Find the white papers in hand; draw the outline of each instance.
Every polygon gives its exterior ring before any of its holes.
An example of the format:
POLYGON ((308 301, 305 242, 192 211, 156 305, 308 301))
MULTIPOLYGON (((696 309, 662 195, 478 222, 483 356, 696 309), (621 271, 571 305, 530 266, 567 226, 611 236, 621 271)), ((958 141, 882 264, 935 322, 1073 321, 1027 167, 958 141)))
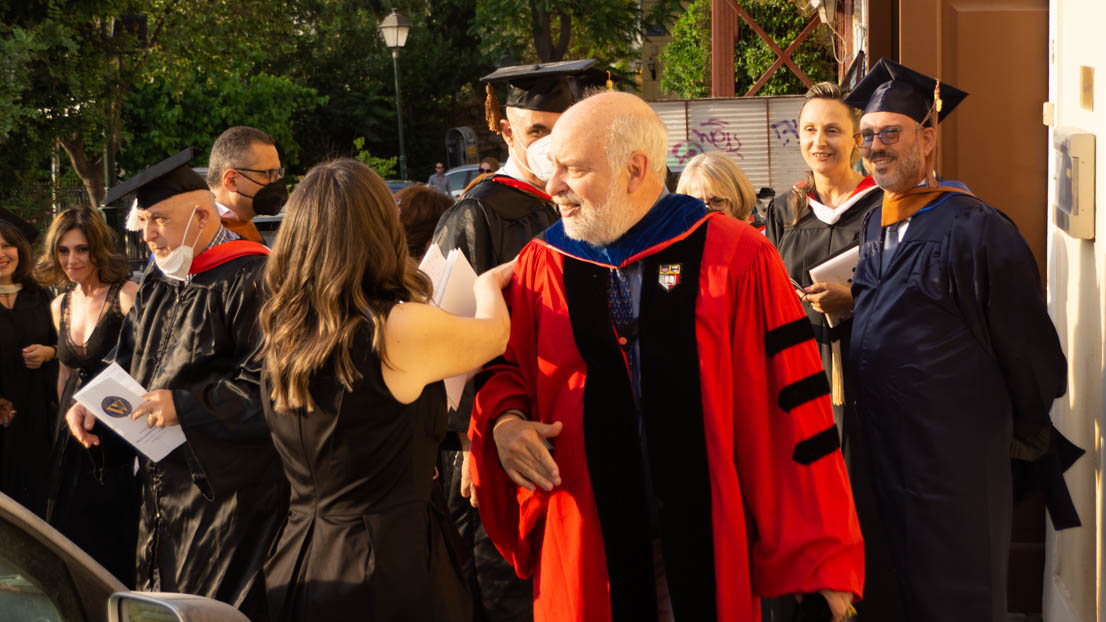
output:
MULTIPOLYGON (((834 282, 843 283, 851 287, 859 257, 859 246, 854 245, 832 256, 809 270, 813 282, 834 282)), ((852 316, 852 311, 845 310, 839 312, 826 314, 828 326, 833 327, 852 316)))
POLYGON ((101 421, 152 461, 158 462, 186 440, 180 425, 149 428, 144 417, 133 421, 130 416, 143 401, 142 396, 148 392, 132 377, 117 364, 112 363, 77 392, 73 397, 101 421))
MULTIPOLYGON (((433 285, 432 304, 454 315, 462 317, 475 317, 476 301, 473 288, 477 275, 465 256, 459 249, 452 249, 447 255, 443 255, 437 244, 432 244, 425 254, 419 267, 430 279, 433 285)), ((448 406, 457 410, 468 374, 462 374, 444 380, 447 393, 448 406)))

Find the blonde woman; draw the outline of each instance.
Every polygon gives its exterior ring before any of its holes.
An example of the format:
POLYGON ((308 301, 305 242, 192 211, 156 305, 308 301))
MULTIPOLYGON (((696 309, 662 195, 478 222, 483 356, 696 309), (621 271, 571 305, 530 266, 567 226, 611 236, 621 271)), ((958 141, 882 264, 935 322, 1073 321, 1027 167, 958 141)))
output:
POLYGON ((752 222, 756 196, 746 175, 732 159, 720 151, 709 151, 696 156, 689 161, 680 176, 676 192, 701 199, 709 209, 725 212, 739 220, 752 222))
POLYGON ((443 505, 432 501, 436 453, 447 426, 446 399, 442 379, 470 371, 505 351, 510 322, 500 289, 511 277, 514 265, 507 264, 481 275, 474 286, 477 304, 476 318, 457 318, 425 303, 430 292, 429 280, 413 266, 393 198, 377 174, 354 160, 340 160, 315 166, 293 191, 264 277, 270 297, 261 312, 264 363, 262 391, 265 414, 292 490, 288 521, 265 567, 271 614, 279 620, 343 619, 354 613, 366 619, 470 620, 471 600, 445 538, 452 528, 443 505))
POLYGON ((845 321, 830 328, 825 313, 852 311, 853 301, 849 283, 812 281, 809 269, 857 243, 864 216, 882 202, 883 192, 871 178, 853 169, 860 155, 853 135, 858 132, 859 111, 843 104, 843 91, 835 84, 824 82, 809 88, 799 116, 800 151, 810 171, 792 190, 776 198, 769 208, 766 235, 779 251, 805 309, 820 350, 824 368, 831 381, 835 420, 842 433, 842 443, 865 543, 867 575, 864 598, 857 606, 862 620, 903 620, 899 607, 894 573, 889 566, 887 547, 872 493, 867 451, 859 434, 859 423, 842 362, 847 358, 852 321, 845 321))

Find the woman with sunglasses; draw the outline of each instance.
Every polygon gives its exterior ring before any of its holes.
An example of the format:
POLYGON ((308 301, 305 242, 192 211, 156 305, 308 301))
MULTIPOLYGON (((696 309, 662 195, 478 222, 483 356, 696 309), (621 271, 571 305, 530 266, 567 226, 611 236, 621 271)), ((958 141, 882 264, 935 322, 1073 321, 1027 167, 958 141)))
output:
MULTIPOLYGON (((851 321, 844 320, 831 327, 826 314, 852 315, 853 301, 849 282, 813 282, 810 269, 857 244, 864 216, 882 202, 883 192, 870 176, 865 176, 853 169, 859 158, 859 149, 854 136, 858 131, 859 112, 843 103, 843 93, 836 84, 821 82, 809 89, 799 115, 800 151, 810 171, 789 192, 775 198, 768 211, 766 235, 779 251, 806 312, 821 352, 823 365, 832 385, 834 417, 842 436, 842 443, 866 547, 867 582, 864 599, 856 605, 863 619, 876 620, 902 619, 897 615, 884 615, 888 594, 894 594, 893 573, 873 570, 889 568, 887 564, 876 561, 887 552, 876 522, 874 499, 870 498, 871 484, 860 484, 869 480, 863 448, 857 435, 857 416, 843 370, 843 362, 848 354, 851 321)), ((779 607, 778 601, 766 608, 779 607)))

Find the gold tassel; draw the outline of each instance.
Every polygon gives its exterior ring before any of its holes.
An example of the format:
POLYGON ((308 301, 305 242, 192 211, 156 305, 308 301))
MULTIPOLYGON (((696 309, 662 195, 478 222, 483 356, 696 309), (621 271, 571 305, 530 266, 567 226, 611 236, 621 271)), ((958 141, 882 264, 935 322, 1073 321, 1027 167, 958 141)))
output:
POLYGON ((608 91, 614 91, 614 84, 611 76, 611 72, 607 70, 607 79, 605 84, 608 91))
POLYGON ((831 397, 833 405, 840 406, 845 404, 844 385, 844 376, 842 356, 839 339, 831 342, 831 397))
POLYGON ((940 94, 940 81, 936 80, 933 94, 934 98, 934 104, 927 118, 931 115, 933 127, 935 130, 935 139, 934 148, 929 158, 927 158, 927 170, 925 180, 928 188, 935 188, 939 186, 935 172, 939 146, 938 142, 939 131, 938 126, 943 103, 940 94))
POLYGON ((500 122, 502 119, 500 112, 500 104, 495 94, 494 89, 491 83, 486 83, 485 116, 489 130, 496 133, 500 133, 500 122))

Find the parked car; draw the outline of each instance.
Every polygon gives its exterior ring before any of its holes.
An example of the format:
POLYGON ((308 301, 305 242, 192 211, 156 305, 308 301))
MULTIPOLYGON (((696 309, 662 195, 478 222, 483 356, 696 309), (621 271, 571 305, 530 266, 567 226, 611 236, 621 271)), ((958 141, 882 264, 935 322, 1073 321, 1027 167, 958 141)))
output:
POLYGON ((393 195, 404 188, 419 183, 411 180, 385 180, 385 183, 393 195))
POLYGON ((445 174, 449 181, 449 185, 451 194, 455 199, 460 197, 462 193, 467 186, 478 174, 479 164, 467 164, 449 169, 445 174))
POLYGON ((174 622, 249 622, 246 617, 230 605, 194 595, 132 592, 98 563, 54 528, 6 495, 0 493, 0 620, 46 622, 135 622, 143 620, 174 622))
POLYGON ((266 216, 256 216, 252 221, 263 239, 265 245, 272 248, 277 234, 278 229, 283 219, 283 210, 276 215, 266 216))

